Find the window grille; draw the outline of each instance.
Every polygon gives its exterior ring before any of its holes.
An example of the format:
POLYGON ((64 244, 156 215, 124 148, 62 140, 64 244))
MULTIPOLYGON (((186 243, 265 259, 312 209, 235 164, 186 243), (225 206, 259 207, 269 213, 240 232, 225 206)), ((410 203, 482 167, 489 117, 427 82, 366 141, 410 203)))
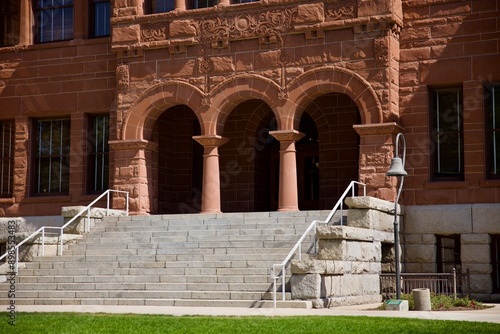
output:
POLYGON ((11 197, 13 190, 13 182, 14 160, 14 138, 15 140, 14 123, 12 122, 1 122, 0 125, 0 193, 0 197, 11 197))
POLYGON ((35 16, 37 31, 37 42, 41 43, 64 40, 68 40, 73 38, 73 0, 35 0, 35 16))
POLYGON ((88 160, 89 176, 88 189, 89 193, 99 193, 108 189, 109 179, 109 115, 100 115, 98 116, 92 116, 90 120, 90 129, 88 141, 88 149, 89 153, 88 160))

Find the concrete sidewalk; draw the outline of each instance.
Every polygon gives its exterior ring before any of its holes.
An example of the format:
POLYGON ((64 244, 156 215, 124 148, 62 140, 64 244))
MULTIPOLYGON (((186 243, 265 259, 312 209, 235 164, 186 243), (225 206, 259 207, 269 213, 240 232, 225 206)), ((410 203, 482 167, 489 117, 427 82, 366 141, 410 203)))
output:
POLYGON ((17 312, 71 312, 94 313, 123 313, 146 314, 161 314, 178 316, 191 315, 218 316, 365 316, 388 317, 397 317, 442 320, 471 321, 500 323, 500 304, 488 304, 495 307, 482 310, 448 311, 386 311, 374 310, 381 304, 369 304, 367 305, 362 305, 339 307, 335 307, 328 309, 302 309, 280 308, 275 309, 269 308, 236 308, 214 307, 181 307, 159 306, 127 306, 105 305, 17 305, 17 312))

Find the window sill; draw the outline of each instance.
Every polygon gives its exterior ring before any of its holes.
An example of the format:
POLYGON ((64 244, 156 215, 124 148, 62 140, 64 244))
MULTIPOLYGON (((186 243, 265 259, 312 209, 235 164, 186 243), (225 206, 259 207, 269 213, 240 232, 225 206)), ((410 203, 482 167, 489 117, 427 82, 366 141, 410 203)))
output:
POLYGON ((66 47, 81 45, 110 44, 110 36, 102 36, 104 37, 81 38, 70 40, 58 41, 39 43, 35 43, 27 45, 20 45, 20 44, 12 46, 0 46, 0 52, 7 52, 20 51, 35 50, 48 49, 66 47))
POLYGON ((4 198, 0 198, 0 204, 14 204, 15 202, 15 198, 13 197, 2 197, 4 198))

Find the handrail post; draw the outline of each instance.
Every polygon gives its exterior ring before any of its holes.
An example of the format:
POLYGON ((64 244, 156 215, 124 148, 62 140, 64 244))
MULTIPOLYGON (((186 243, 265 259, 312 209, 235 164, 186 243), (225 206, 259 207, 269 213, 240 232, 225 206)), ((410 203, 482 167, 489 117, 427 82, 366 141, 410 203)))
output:
POLYGON ((109 215, 110 199, 110 193, 109 189, 106 191, 107 195, 107 200, 106 215, 107 216, 109 215))
POLYGON ((271 273, 273 284, 273 307, 275 310, 276 306, 276 296, 277 292, 276 283, 275 271, 275 267, 273 264, 272 268, 271 273))
POLYGON ((285 289, 286 273, 286 267, 287 266, 283 265, 282 270, 282 301, 285 301, 286 299, 285 293, 286 293, 285 289))
POLYGON ((89 205, 87 212, 87 216, 86 223, 87 223, 85 227, 85 232, 88 233, 90 232, 90 207, 89 205))
POLYGON ((16 274, 18 274, 18 270, 19 254, 19 247, 16 247, 16 255, 15 270, 16 274))
POLYGON ((43 227, 42 232, 42 245, 41 256, 44 256, 44 251, 45 239, 44 241, 45 234, 45 230, 43 227))
POLYGON ((59 255, 62 256, 63 252, 63 228, 61 228, 60 231, 60 242, 59 255))
POLYGON ((126 214, 128 217, 129 213, 129 194, 130 193, 126 192, 126 214))
POLYGON ((456 274, 456 270, 454 267, 452 271, 453 277, 453 285, 454 299, 458 298, 457 297, 457 283, 456 274))

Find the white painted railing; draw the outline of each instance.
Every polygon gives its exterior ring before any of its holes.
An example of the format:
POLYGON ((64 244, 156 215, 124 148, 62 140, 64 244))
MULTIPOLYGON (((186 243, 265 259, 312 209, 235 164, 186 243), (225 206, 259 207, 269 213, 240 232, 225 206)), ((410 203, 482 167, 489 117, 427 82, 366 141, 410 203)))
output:
POLYGON ((332 219, 337 211, 340 209, 341 216, 340 221, 340 225, 343 225, 343 204, 344 200, 349 194, 351 191, 351 197, 355 197, 355 186, 358 185, 363 186, 363 196, 366 196, 366 184, 352 180, 349 185, 340 198, 326 219, 323 221, 314 220, 299 239, 286 257, 281 263, 273 265, 271 269, 271 276, 273 283, 273 305, 276 309, 277 295, 277 281, 281 278, 282 284, 281 288, 282 296, 282 300, 285 301, 286 297, 285 285, 286 283, 286 269, 295 253, 297 252, 297 259, 301 261, 302 253, 302 243, 309 235, 313 231, 314 238, 313 245, 313 250, 315 255, 317 252, 317 246, 316 229, 318 224, 322 224, 327 225, 332 219))
MULTIPOLYGON (((15 272, 18 273, 19 248, 25 243, 41 234, 41 240, 42 244, 41 251, 41 256, 44 256, 45 236, 47 230, 59 230, 59 233, 53 232, 50 234, 59 234, 60 241, 59 248, 59 255, 62 256, 63 248, 63 241, 64 229, 85 213, 86 213, 85 228, 85 232, 90 232, 90 224, 91 218, 90 211, 93 205, 105 196, 107 201, 106 210, 106 216, 109 216, 110 204, 110 192, 126 194, 126 205, 125 212, 128 217, 129 205, 129 193, 125 191, 114 190, 108 189, 66 223, 62 227, 44 226, 41 227, 23 240, 14 247, 15 251, 15 272)), ((11 250, 7 250, 7 252, 0 257, 0 261, 8 255, 11 250)))

